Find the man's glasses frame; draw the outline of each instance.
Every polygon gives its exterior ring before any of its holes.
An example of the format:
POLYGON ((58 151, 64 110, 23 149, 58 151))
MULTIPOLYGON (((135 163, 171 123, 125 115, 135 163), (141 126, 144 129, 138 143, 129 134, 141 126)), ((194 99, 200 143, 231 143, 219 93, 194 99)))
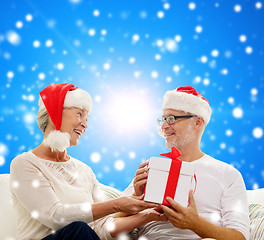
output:
POLYGON ((194 117, 197 117, 197 115, 186 115, 180 116, 168 115, 170 116, 158 118, 157 121, 159 125, 159 126, 163 126, 162 125, 164 122, 165 121, 170 125, 171 125, 175 123, 177 119, 186 119, 194 117))

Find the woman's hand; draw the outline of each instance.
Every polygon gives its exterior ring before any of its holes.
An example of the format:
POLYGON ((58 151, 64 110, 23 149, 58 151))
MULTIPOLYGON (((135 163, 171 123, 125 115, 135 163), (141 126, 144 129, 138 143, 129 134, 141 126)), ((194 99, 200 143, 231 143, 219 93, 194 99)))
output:
POLYGON ((148 166, 149 160, 140 164, 138 169, 135 174, 133 182, 134 190, 133 195, 136 196, 141 196, 143 193, 145 185, 147 181, 148 171, 148 166))
POLYGON ((138 213, 139 212, 148 208, 154 208, 160 206, 157 204, 153 203, 149 203, 142 200, 144 195, 143 194, 140 196, 122 197, 116 199, 116 203, 114 206, 115 212, 123 212, 129 214, 129 215, 138 213))
POLYGON ((162 221, 167 222, 168 220, 167 216, 161 211, 160 207, 156 207, 158 208, 148 209, 144 210, 143 212, 148 220, 148 222, 155 221, 162 221))

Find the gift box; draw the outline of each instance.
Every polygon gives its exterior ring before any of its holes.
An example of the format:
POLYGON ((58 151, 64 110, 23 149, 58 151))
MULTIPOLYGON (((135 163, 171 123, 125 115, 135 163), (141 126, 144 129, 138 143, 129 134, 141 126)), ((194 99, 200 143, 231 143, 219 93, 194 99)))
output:
POLYGON ((145 186, 145 191, 144 200, 150 202, 162 204, 170 206, 170 205, 165 198, 169 196, 182 206, 187 207, 188 203, 189 192, 192 187, 192 183, 194 176, 194 167, 191 163, 187 162, 181 161, 177 158, 180 154, 178 150, 174 148, 171 153, 165 154, 161 154, 162 156, 166 156, 170 158, 155 157, 151 157, 149 163, 149 170, 147 182, 145 186))

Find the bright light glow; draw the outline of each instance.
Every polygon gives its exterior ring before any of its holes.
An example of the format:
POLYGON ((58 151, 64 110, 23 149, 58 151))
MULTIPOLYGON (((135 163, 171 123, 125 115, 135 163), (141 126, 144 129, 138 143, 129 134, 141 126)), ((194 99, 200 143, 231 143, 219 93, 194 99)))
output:
POLYGON ((145 94, 141 92, 135 92, 130 90, 130 92, 120 90, 123 92, 122 95, 117 95, 112 97, 110 103, 106 107, 106 111, 105 115, 109 117, 109 123, 112 129, 114 129, 118 133, 130 134, 132 133, 141 132, 150 126, 153 121, 154 116, 153 115, 153 107, 151 106, 149 97, 145 96, 145 94))

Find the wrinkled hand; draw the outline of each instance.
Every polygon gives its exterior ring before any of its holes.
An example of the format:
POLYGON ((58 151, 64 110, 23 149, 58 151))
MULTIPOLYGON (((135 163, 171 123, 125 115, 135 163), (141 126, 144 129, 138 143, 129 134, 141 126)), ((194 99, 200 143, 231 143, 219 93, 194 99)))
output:
POLYGON ((137 170, 133 180, 134 191, 133 195, 136 196, 141 196, 143 193, 145 185, 147 181, 148 171, 148 166, 149 161, 147 161, 140 164, 138 170, 137 170))
POLYGON ((123 212, 129 214, 135 214, 139 212, 148 208, 154 208, 158 206, 158 204, 150 203, 146 202, 142 200, 144 195, 143 194, 140 196, 122 197, 116 199, 116 203, 115 208, 116 212, 123 212))
POLYGON ((159 208, 161 207, 156 207, 158 208, 148 209, 143 211, 144 215, 145 213, 146 218, 148 218, 149 222, 152 221, 162 221, 167 222, 168 220, 167 216, 162 212, 161 212, 159 208))
POLYGON ((171 198, 169 197, 166 198, 168 202, 172 205, 173 209, 163 205, 162 204, 161 208, 164 212, 170 222, 176 227, 182 229, 191 229, 197 224, 199 220, 199 216, 196 207, 195 201, 193 196, 193 192, 194 191, 190 190, 189 195, 189 204, 187 208, 184 207, 179 204, 171 198))

